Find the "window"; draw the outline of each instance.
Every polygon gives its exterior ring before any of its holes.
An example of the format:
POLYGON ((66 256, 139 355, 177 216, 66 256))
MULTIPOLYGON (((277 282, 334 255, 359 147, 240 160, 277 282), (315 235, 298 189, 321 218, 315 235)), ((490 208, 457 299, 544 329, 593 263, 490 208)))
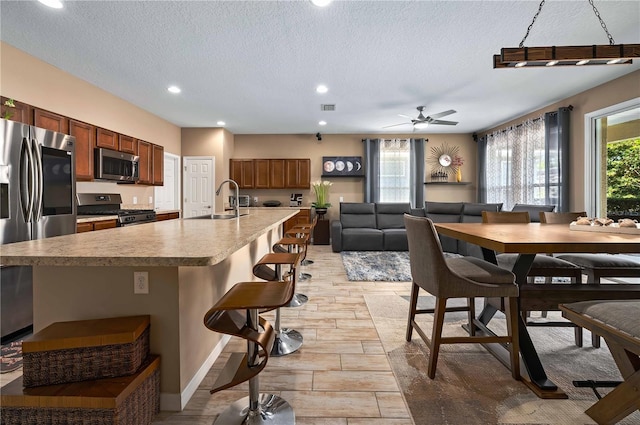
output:
POLYGON ((424 202, 424 155, 425 139, 363 139, 364 147, 364 165, 365 169, 364 202, 408 202, 414 207, 422 206, 424 202))
POLYGON ((381 141, 380 148, 380 202, 410 202, 410 145, 408 139, 386 139, 381 141))
POLYGON ((503 130, 498 131, 488 135, 486 145, 486 202, 493 203, 504 203, 503 210, 510 210, 516 203, 535 204, 545 204, 547 197, 545 149, 545 132, 544 119, 541 117, 536 119, 527 121, 520 125, 503 130))
POLYGON ((569 143, 570 113, 572 106, 560 107, 557 111, 549 112, 538 118, 526 121, 519 125, 495 132, 480 138, 478 151, 479 177, 479 202, 503 202, 503 210, 510 210, 517 203, 555 205, 558 212, 569 212, 569 143))

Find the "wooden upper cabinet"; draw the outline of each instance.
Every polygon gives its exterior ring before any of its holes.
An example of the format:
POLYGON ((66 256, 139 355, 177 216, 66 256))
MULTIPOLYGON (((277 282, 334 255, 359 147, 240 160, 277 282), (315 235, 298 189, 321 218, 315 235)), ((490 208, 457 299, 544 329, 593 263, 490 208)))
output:
POLYGON ((95 136, 95 127, 89 124, 73 120, 69 121, 69 134, 75 137, 75 153, 76 175, 76 180, 93 180, 94 176, 94 158, 95 136))
POLYGON ((310 159, 285 159, 285 182, 286 188, 310 188, 310 159))
POLYGON ((267 159, 257 159, 253 161, 254 167, 254 188, 259 189, 266 189, 270 188, 270 161, 267 159))
POLYGON ((69 134, 69 118, 64 116, 60 115, 44 110, 34 108, 34 126, 58 132, 60 133, 69 134))
POLYGON ((129 153, 137 156, 137 143, 135 138, 120 134, 117 136, 119 137, 118 150, 121 152, 129 153))
POLYGON ((285 159, 269 159, 269 178, 270 188, 278 189, 279 188, 285 188, 285 159))
POLYGON ((230 159, 230 175, 233 180, 237 182, 240 189, 246 189, 254 187, 254 177, 253 160, 249 159, 248 160, 242 159, 230 159))
POLYGON ((138 139, 137 142, 138 147, 139 165, 139 179, 137 183, 142 184, 151 184, 153 175, 152 174, 152 144, 148 142, 138 139))
POLYGON ((163 186, 164 168, 164 147, 158 145, 152 144, 152 165, 153 173, 152 175, 153 179, 152 184, 158 186, 163 186))
POLYGON ((33 115, 32 108, 30 105, 4 97, 0 97, 0 109, 2 118, 31 125, 33 124, 33 115), (5 105, 6 101, 10 101, 14 106, 5 105))
POLYGON ((97 127, 96 134, 96 146, 98 147, 105 148, 117 151, 119 147, 118 134, 112 131, 103 128, 97 127))

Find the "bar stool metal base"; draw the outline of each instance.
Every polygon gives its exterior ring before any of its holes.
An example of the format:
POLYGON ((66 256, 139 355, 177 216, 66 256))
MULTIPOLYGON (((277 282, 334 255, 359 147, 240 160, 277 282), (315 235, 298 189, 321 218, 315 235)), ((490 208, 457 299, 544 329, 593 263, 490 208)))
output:
POLYGON ((293 329, 284 328, 276 335, 270 355, 276 357, 284 356, 292 353, 298 350, 302 346, 303 338, 299 332, 293 329))
POLYGON ((303 305, 308 302, 308 297, 306 296, 307 295, 295 293, 291 300, 285 307, 298 307, 303 305))
POLYGON ((304 259, 300 264, 304 266, 305 266, 309 265, 314 264, 314 260, 304 259))
POLYGON ((249 412, 249 397, 245 397, 235 402, 219 415, 213 425, 295 425, 295 415, 293 410, 287 401, 278 396, 270 394, 259 394, 259 408, 254 412, 249 412))
POLYGON ((312 276, 312 275, 308 273, 299 273, 297 281, 298 279, 299 283, 301 281, 305 281, 313 277, 312 276))

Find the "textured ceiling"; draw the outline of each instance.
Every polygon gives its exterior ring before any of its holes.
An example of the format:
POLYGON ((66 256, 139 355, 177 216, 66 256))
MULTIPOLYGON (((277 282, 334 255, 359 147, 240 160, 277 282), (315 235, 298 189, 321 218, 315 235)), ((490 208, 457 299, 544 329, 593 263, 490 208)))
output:
MULTIPOLYGON (((376 133, 410 132, 412 126, 384 127, 406 121, 397 114, 417 116, 416 106, 425 105, 425 116, 453 108, 459 112, 443 119, 461 122, 456 126, 430 126, 425 133, 469 133, 484 130, 640 68, 640 60, 629 66, 569 67, 550 69, 493 70, 492 57, 502 47, 517 47, 538 8, 538 1, 336 1, 322 10, 305 1, 66 1, 63 10, 53 10, 33 1, 0 1, 1 40, 181 127, 215 127, 218 120, 224 120, 228 129, 235 134, 376 133), (166 89, 172 83, 182 88, 182 94, 172 96, 166 89), (314 91, 319 83, 329 86, 329 92, 321 96, 314 91), (336 104, 335 112, 322 112, 319 106, 324 103, 336 104), (318 120, 326 120, 329 124, 320 128, 318 120)), ((587 1, 547 1, 527 40, 525 46, 608 44, 605 34, 587 1)), ((595 1, 616 43, 640 43, 640 1, 595 1)))

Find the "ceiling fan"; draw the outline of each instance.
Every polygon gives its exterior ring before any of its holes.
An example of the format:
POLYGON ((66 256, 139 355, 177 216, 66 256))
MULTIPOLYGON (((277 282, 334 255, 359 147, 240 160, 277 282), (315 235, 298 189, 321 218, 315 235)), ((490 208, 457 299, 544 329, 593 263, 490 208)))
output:
POLYGON ((402 117, 408 118, 412 121, 410 122, 386 126, 382 128, 386 128, 403 125, 413 125, 414 130, 418 129, 423 129, 427 128, 430 124, 445 125, 455 125, 459 122, 441 120, 437 119, 449 115, 457 112, 454 110, 449 110, 425 117, 423 113, 425 106, 419 106, 416 108, 419 112, 419 116, 415 118, 406 115, 400 114, 398 115, 402 117))

